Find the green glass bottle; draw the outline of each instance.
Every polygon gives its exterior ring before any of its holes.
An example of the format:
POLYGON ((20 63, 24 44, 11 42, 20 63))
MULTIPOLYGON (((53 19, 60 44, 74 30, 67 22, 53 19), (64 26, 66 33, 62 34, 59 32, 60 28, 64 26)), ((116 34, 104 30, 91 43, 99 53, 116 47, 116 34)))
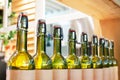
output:
POLYGON ((55 25, 54 28, 53 36, 54 38, 54 47, 53 54, 51 60, 52 58, 52 65, 53 69, 66 69, 67 68, 67 64, 66 59, 62 56, 61 49, 61 41, 63 37, 62 30, 62 29, 59 25, 55 25))
POLYGON ((45 40, 46 34, 46 25, 45 20, 42 20, 42 19, 38 21, 37 34, 37 47, 36 54, 34 59, 35 63, 35 69, 52 69, 52 61, 46 53, 46 44, 45 46, 46 42, 46 38, 45 40))
POLYGON ((109 66, 109 41, 105 39, 104 52, 104 58, 102 62, 103 62, 103 66, 104 68, 108 68, 109 66))
POLYGON ((114 66, 118 66, 118 63, 114 56, 114 41, 109 41, 109 64, 111 67, 114 66))
POLYGON ((104 51, 105 39, 103 38, 99 38, 99 56, 102 61, 104 60, 104 51))
POLYGON ((27 48, 27 35, 28 23, 28 19, 27 15, 26 15, 23 13, 21 13, 18 18, 17 27, 17 42, 16 47, 17 45, 15 53, 12 55, 8 62, 8 65, 9 69, 13 69, 24 70, 31 70, 35 68, 34 60, 33 60, 32 56, 28 53, 27 48))
POLYGON ((92 60, 89 58, 88 53, 88 46, 87 48, 88 42, 88 37, 86 33, 82 32, 81 39, 81 68, 83 69, 87 69, 92 68, 92 60))
POLYGON ((98 39, 96 35, 93 35, 92 38, 92 46, 91 44, 92 48, 92 56, 93 68, 102 68, 102 61, 98 56, 98 39))
POLYGON ((70 29, 69 32, 68 38, 68 42, 69 46, 68 45, 69 49, 69 54, 67 58, 66 58, 68 66, 68 69, 79 69, 80 67, 80 61, 78 57, 76 55, 76 34, 75 30, 70 29))

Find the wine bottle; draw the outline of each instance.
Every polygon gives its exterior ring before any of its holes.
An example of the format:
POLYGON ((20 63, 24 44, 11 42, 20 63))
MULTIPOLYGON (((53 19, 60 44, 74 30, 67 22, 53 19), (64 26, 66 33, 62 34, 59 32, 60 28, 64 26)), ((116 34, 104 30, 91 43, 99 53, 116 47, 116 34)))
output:
POLYGON ((68 80, 68 76, 67 63, 66 59, 62 56, 61 49, 61 41, 63 38, 62 28, 58 25, 55 25, 54 28, 53 37, 54 41, 53 45, 54 43, 54 48, 52 57, 52 61, 53 73, 53 80, 68 80))
POLYGON ((45 20, 42 20, 42 19, 38 21, 37 34, 37 46, 36 55, 34 59, 35 63, 35 69, 52 69, 52 61, 46 53, 46 44, 45 46, 46 42, 46 38, 45 40, 46 34, 46 25, 45 20))
POLYGON ((92 49, 92 57, 91 57, 93 64, 92 64, 94 71, 94 80, 103 80, 103 73, 102 64, 102 60, 98 55, 98 37, 95 35, 93 35, 92 38, 92 45, 91 43, 92 49))
POLYGON ((54 47, 53 54, 51 60, 52 58, 52 65, 53 69, 67 69, 67 64, 66 59, 62 56, 61 49, 61 41, 63 37, 62 30, 62 29, 59 25, 55 25, 54 27, 54 31, 53 35, 54 39, 54 47))
POLYGON ((82 70, 80 68, 80 61, 76 54, 76 41, 77 43, 76 38, 76 34, 75 30, 69 29, 68 36, 68 51, 69 53, 66 59, 67 61, 69 72, 68 70, 69 74, 68 72, 69 80, 82 80, 82 70))
POLYGON ((105 39, 104 50, 104 59, 102 60, 103 64, 103 70, 104 80, 110 80, 110 74, 109 61, 109 41, 105 39))
POLYGON ((24 70, 31 70, 35 68, 34 60, 33 60, 32 56, 28 53, 27 48, 27 36, 28 22, 28 18, 26 14, 22 13, 21 13, 18 18, 17 27, 17 42, 16 47, 17 45, 15 53, 13 54, 15 55, 11 55, 13 56, 9 59, 8 64, 9 69, 13 69, 24 70))
POLYGON ((86 33, 82 32, 81 39, 81 68, 84 69, 88 69, 92 68, 92 60, 89 58, 88 53, 88 47, 87 49, 88 41, 88 37, 86 33))
POLYGON ((103 38, 99 38, 99 56, 103 62, 104 59, 104 51, 105 39, 103 38))
POLYGON ((79 69, 80 67, 80 61, 78 57, 76 55, 76 34, 75 30, 70 29, 68 35, 69 33, 68 38, 68 42, 69 46, 68 44, 69 50, 69 54, 67 58, 66 58, 68 66, 68 69, 79 69))
POLYGON ((109 66, 118 66, 118 63, 114 56, 114 41, 109 41, 109 66))
POLYGON ((108 68, 109 66, 109 41, 105 39, 104 52, 104 58, 102 62, 103 62, 103 66, 104 68, 108 68))
POLYGON ((93 74, 94 70, 92 68, 92 61, 90 57, 89 55, 88 57, 89 52, 88 54, 88 35, 86 33, 82 32, 81 39, 81 54, 82 54, 81 58, 81 62, 82 74, 82 80, 93 80, 94 78, 94 72, 93 74))
POLYGON ((110 80, 118 80, 118 61, 115 59, 114 54, 114 41, 110 41, 109 39, 109 60, 110 74, 110 80))
POLYGON ((102 61, 98 56, 98 39, 96 35, 93 35, 92 38, 92 59, 93 65, 92 63, 93 67, 94 68, 102 68, 102 61))
POLYGON ((36 74, 35 73, 36 77, 36 80, 53 80, 53 78, 52 75, 53 77, 52 70, 52 61, 48 55, 47 56, 46 49, 46 38, 45 40, 46 36, 46 25, 45 20, 41 19, 39 21, 38 19, 37 32, 37 42, 36 55, 34 57, 35 64, 36 74), (46 76, 47 73, 47 78, 46 76))

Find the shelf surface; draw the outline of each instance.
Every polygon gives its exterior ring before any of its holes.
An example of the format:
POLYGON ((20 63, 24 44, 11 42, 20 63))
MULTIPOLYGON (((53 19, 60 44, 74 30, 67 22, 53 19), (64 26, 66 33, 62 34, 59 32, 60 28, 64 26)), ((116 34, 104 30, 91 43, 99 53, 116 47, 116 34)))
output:
POLYGON ((101 20, 104 19, 119 18, 120 18, 120 7, 112 2, 111 0, 91 0, 93 1, 89 0, 90 1, 86 0, 57 0, 60 2, 72 8, 76 9, 89 15, 97 18, 101 20))

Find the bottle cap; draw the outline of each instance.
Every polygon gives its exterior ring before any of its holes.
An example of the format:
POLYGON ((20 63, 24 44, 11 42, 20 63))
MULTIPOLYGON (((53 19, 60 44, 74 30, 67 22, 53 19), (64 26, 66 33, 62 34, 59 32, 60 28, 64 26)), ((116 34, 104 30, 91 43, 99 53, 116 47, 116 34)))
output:
POLYGON ((104 47, 107 48, 109 47, 109 42, 106 38, 105 40, 105 44, 104 47))
POLYGON ((103 38, 99 38, 99 45, 104 45, 105 43, 105 39, 103 38))
POLYGON ((71 29, 69 29, 69 35, 68 33, 69 37, 68 35, 68 40, 76 40, 76 31, 71 29))
POLYGON ((54 25, 54 31, 53 35, 54 39, 63 39, 63 31, 60 25, 54 25))
POLYGON ((40 34, 38 33, 42 33, 46 34, 46 24, 44 19, 39 19, 41 20, 38 20, 37 33, 40 34))
POLYGON ((81 42, 88 42, 88 37, 87 33, 83 32, 82 33, 81 38, 81 42))
POLYGON ((98 46, 98 39, 97 35, 93 35, 92 38, 92 44, 97 44, 98 46))
POLYGON ((113 40, 109 40, 109 47, 110 49, 114 48, 114 41, 113 40))
POLYGON ((28 29, 28 18, 26 14, 22 12, 21 12, 18 17, 17 24, 17 28, 20 29, 24 30, 28 29))

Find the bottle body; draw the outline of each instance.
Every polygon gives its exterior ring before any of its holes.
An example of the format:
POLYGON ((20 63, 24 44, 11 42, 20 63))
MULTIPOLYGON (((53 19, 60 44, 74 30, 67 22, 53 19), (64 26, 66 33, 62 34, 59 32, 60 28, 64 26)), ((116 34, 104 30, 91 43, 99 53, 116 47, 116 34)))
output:
POLYGON ((83 69, 87 69, 92 68, 92 61, 88 55, 88 50, 87 46, 88 42, 88 37, 86 33, 82 33, 81 38, 81 55, 82 53, 81 60, 81 68, 83 69))
POLYGON ((34 61, 31 55, 28 53, 27 48, 27 32, 28 24, 28 20, 27 16, 23 13, 21 13, 18 18, 17 29, 18 27, 17 38, 17 47, 15 52, 11 57, 8 62, 8 65, 9 69, 16 69, 25 70, 29 70, 34 69, 35 65, 34 66, 34 61))
POLYGON ((97 56, 93 56, 92 59, 93 64, 93 68, 102 68, 102 60, 97 56))
POLYGON ((62 32, 62 28, 60 26, 56 25, 55 27, 54 25, 54 35, 53 33, 54 39, 54 48, 53 55, 51 59, 52 59, 52 65, 53 69, 66 69, 67 68, 67 64, 66 59, 62 56, 61 51, 61 44, 62 34, 63 36, 62 32))
POLYGON ((35 69, 52 69, 52 62, 50 58, 46 53, 46 44, 45 46, 46 42, 46 38, 45 40, 46 32, 46 24, 44 20, 39 20, 38 23, 38 27, 37 31, 38 29, 37 34, 37 46, 36 55, 34 59, 35 63, 35 69))
POLYGON ((9 66, 9 69, 16 69, 25 70, 29 70, 34 69, 34 61, 32 57, 26 52, 18 52, 14 53, 18 55, 15 55, 12 59, 11 61, 10 59, 10 62, 8 66, 9 66))
POLYGON ((67 60, 68 68, 69 69, 80 69, 80 61, 78 57, 76 55, 72 54, 73 55, 69 55, 66 60, 67 60))
POLYGON ((69 32, 69 36, 67 37, 69 37, 68 41, 69 47, 69 53, 67 59, 66 57, 68 68, 69 69, 79 69, 80 67, 80 61, 78 57, 76 55, 76 32, 75 31, 70 29, 69 32))
POLYGON ((59 53, 57 53, 53 55, 52 58, 52 65, 53 69, 67 69, 67 64, 66 59, 59 53))
POLYGON ((93 65, 92 63, 93 67, 94 68, 102 68, 102 61, 98 56, 98 39, 96 35, 93 35, 92 40, 92 46, 91 44, 92 48, 92 59, 93 65))
MULTIPOLYGON (((35 69, 52 69, 52 62, 48 55, 46 55, 46 53, 42 52, 39 55, 36 55, 36 56, 34 60, 35 61, 35 69)), ((38 53, 37 53, 38 54, 38 53)))
POLYGON ((109 64, 111 67, 116 66, 118 66, 118 63, 114 56, 114 42, 113 41, 109 41, 109 64))
POLYGON ((109 50, 108 46, 109 48, 109 44, 108 40, 105 40, 104 51, 104 58, 102 62, 103 62, 103 66, 104 68, 108 68, 109 66, 110 61, 109 60, 109 50))

